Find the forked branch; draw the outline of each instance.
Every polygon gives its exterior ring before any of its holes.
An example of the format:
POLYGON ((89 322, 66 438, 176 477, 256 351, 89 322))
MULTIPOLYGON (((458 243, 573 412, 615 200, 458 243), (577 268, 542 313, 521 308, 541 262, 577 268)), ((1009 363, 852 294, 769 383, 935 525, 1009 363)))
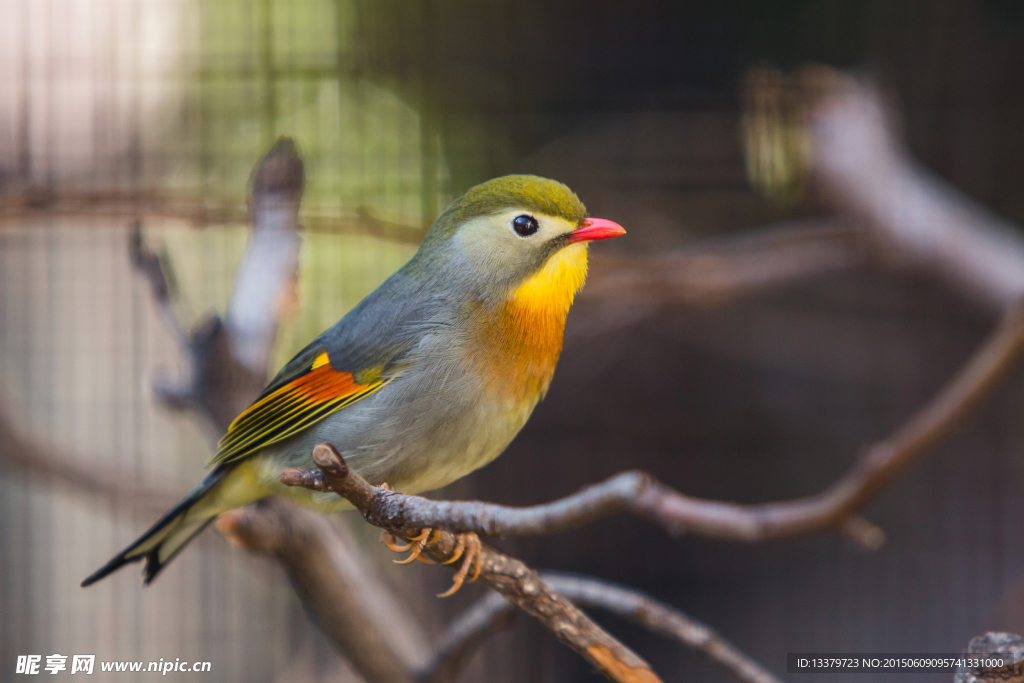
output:
MULTIPOLYGON (((575 651, 609 679, 623 683, 646 683, 660 680, 645 661, 605 631, 571 603, 548 586, 537 573, 518 560, 484 545, 480 553, 478 580, 535 618, 561 641, 575 651)), ((390 490, 371 485, 357 473, 349 468, 339 453, 331 446, 323 443, 314 449, 313 458, 319 469, 319 478, 311 478, 308 472, 286 470, 281 480, 296 486, 306 483, 318 490, 330 490, 352 503, 370 522, 395 536, 410 538, 417 536, 421 530, 375 515, 372 510, 382 493, 390 490)), ((458 559, 462 545, 453 534, 442 531, 436 541, 423 547, 422 555, 432 562, 442 564, 458 559)))
MULTIPOLYGON (((957 430, 1017 363, 1024 348, 1024 306, 1012 306, 993 333, 938 394, 893 435, 868 447, 852 469, 831 487, 818 494, 790 501, 753 505, 745 505, 702 499, 683 494, 638 471, 625 472, 552 503, 522 508, 472 501, 436 501, 375 487, 357 489, 352 495, 364 496, 366 500, 353 501, 370 523, 383 528, 416 529, 428 527, 458 533, 471 531, 483 536, 525 536, 554 534, 620 511, 627 511, 653 521, 674 534, 689 534, 747 542, 758 542, 834 529, 846 532, 866 546, 875 548, 881 541, 881 531, 855 514, 878 495, 892 480, 957 430)), ((323 472, 289 470, 281 478, 285 483, 321 490, 334 489, 323 472)))
MULTIPOLYGON (((756 542, 832 529, 843 530, 871 548, 881 542, 882 532, 855 513, 928 451, 950 436, 980 405, 1018 361, 1024 347, 1024 308, 1018 304, 1007 311, 997 328, 947 385, 894 435, 869 447, 852 470, 829 489, 815 496, 785 502, 746 506, 687 497, 639 472, 626 472, 554 503, 528 508, 513 508, 477 502, 433 501, 372 486, 353 477, 333 450, 323 448, 314 456, 321 471, 286 470, 283 482, 322 491, 334 491, 348 498, 371 523, 406 536, 423 527, 443 528, 451 532, 473 531, 482 535, 534 535, 555 533, 621 510, 644 516, 674 533, 690 533, 741 541, 756 542)), ((619 592, 587 580, 579 584, 551 579, 547 585, 582 605, 602 607, 639 620, 653 630, 662 631, 699 650, 743 680, 770 681, 772 676, 712 632, 663 606, 647 609, 642 600, 626 588, 619 592)), ((439 645, 425 680, 448 680, 472 650, 509 615, 499 603, 492 600, 481 604, 454 624, 439 645)))
MULTIPOLYGON (((737 680, 746 683, 779 683, 779 679, 737 649, 709 627, 679 611, 637 590, 590 577, 550 572, 545 572, 540 575, 550 586, 578 606, 606 611, 655 633, 664 636, 700 653, 729 673, 737 680)), ((429 668, 432 674, 428 681, 449 681, 465 660, 485 638, 508 625, 516 613, 514 606, 496 594, 490 594, 479 601, 448 626, 437 642, 435 656, 429 668)))

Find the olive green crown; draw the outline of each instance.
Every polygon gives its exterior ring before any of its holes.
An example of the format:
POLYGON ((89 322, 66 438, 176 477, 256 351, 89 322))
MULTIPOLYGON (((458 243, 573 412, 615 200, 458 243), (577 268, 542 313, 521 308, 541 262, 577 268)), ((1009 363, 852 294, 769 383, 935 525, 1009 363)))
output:
POLYGON ((440 215, 431 228, 428 237, 442 238, 451 236, 459 226, 476 217, 494 214, 510 208, 521 208, 533 213, 562 218, 576 225, 587 217, 586 208, 576 195, 565 185, 556 181, 533 175, 509 175, 490 180, 473 187, 455 201, 440 215))

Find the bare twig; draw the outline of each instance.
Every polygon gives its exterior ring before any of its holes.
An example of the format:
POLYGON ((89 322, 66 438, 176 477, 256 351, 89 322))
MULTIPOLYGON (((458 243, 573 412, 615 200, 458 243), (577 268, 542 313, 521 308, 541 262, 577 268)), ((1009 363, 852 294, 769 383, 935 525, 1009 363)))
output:
POLYGON ((226 430, 231 421, 247 407, 263 387, 279 324, 294 305, 294 290, 299 251, 298 216, 304 181, 303 166, 293 143, 282 137, 261 160, 253 172, 249 210, 253 230, 239 269, 225 321, 214 315, 208 316, 197 325, 190 336, 182 333, 167 300, 167 274, 160 259, 146 248, 136 231, 130 242, 133 264, 149 281, 157 304, 180 345, 180 349, 190 368, 190 375, 184 385, 163 381, 155 383, 155 391, 168 408, 193 409, 206 423, 211 441, 216 441, 226 430))
MULTIPOLYGON (((629 511, 658 523, 674 534, 686 533, 753 543, 833 529, 844 531, 868 547, 878 547, 881 531, 854 514, 929 450, 953 434, 1017 363, 1024 348, 1024 308, 1017 306, 1007 312, 997 329, 949 383, 925 406, 892 436, 869 447, 851 471, 823 493, 805 498, 776 503, 745 505, 694 498, 680 493, 638 471, 625 472, 552 503, 522 509, 473 501, 434 501, 382 489, 373 491, 373 501, 356 505, 373 525, 401 528, 440 528, 457 533, 470 531, 486 536, 551 534, 573 528, 617 511, 629 511)), ((311 488, 328 486, 319 474, 290 472, 286 480, 311 488)))
POLYGON ((236 415, 240 413, 259 392, 265 380, 264 374, 252 371, 236 360, 231 352, 229 339, 219 315, 208 315, 196 324, 191 333, 186 333, 171 304, 170 298, 169 275, 164 268, 168 265, 146 246, 142 237, 140 227, 136 224, 129 238, 129 253, 133 266, 148 282, 159 315, 177 343, 182 358, 189 370, 185 381, 172 380, 162 376, 156 378, 153 383, 154 392, 166 408, 177 410, 192 409, 201 418, 211 443, 215 443, 236 415))
POLYGON ((747 683, 779 683, 779 679, 741 652, 709 627, 641 592, 609 582, 582 576, 546 572, 542 576, 554 589, 579 606, 606 610, 624 619, 682 644, 699 652, 731 674, 738 680, 747 683))
MULTIPOLYGON (((757 228, 739 236, 661 256, 594 256, 592 280, 581 293, 581 300, 601 301, 601 308, 591 308, 572 330, 577 339, 631 323, 664 306, 708 307, 819 275, 851 270, 875 263, 930 272, 1001 311, 1024 293, 1024 241, 1020 229, 973 202, 915 162, 904 146, 876 87, 822 66, 804 70, 792 78, 751 78, 752 102, 785 101, 799 112, 777 125, 756 125, 748 139, 748 157, 761 160, 759 168, 784 171, 798 178, 790 184, 802 187, 809 179, 835 217, 757 228), (765 160, 764 149, 776 154, 784 149, 794 152, 785 159, 765 160), (786 138, 783 145, 763 139, 772 134, 786 138), (763 91, 785 89, 788 96, 763 91)), ((770 185, 780 181, 761 178, 770 185)))
MULTIPOLYGON (((727 671, 737 680, 747 683, 779 683, 779 679, 737 649, 709 627, 643 593, 614 583, 583 576, 546 572, 540 575, 551 587, 578 606, 605 610, 655 633, 665 636, 701 653, 714 663, 727 671)), ((477 647, 491 634, 505 627, 516 613, 513 606, 498 595, 490 594, 476 603, 450 625, 438 639, 433 660, 428 668, 431 674, 424 679, 430 681, 450 680, 477 647)))
MULTIPOLYGON (((791 506, 803 507, 802 501, 747 506, 686 496, 655 480, 644 472, 634 470, 621 473, 551 503, 519 508, 477 501, 437 501, 379 488, 367 520, 378 526, 391 524, 404 528, 439 528, 458 533, 470 531, 487 537, 551 535, 581 526, 620 511, 632 512, 661 525, 675 535, 688 533, 737 541, 758 542, 837 527, 846 534, 848 528, 843 522, 851 520, 851 537, 870 549, 877 547, 880 530, 868 521, 858 517, 850 517, 804 531, 797 531, 774 521, 778 514, 775 509, 791 506)), ((285 483, 322 491, 330 489, 318 471, 288 470, 284 476, 285 483)))
MULTIPOLYGON (((818 495, 786 502, 744 506, 687 498, 659 484, 650 487, 635 503, 634 511, 662 523, 670 530, 745 541, 759 541, 811 533, 837 527, 863 535, 858 522, 851 528, 848 521, 898 476, 959 429, 1017 364, 1024 349, 1024 310, 1019 305, 1008 310, 995 330, 955 376, 917 413, 890 437, 868 447, 853 469, 833 485, 818 495)), ((877 533, 869 527, 867 539, 877 533)))
POLYGON ((1024 683, 1024 640, 1019 635, 995 632, 990 632, 972 639, 965 654, 970 658, 990 662, 997 659, 1003 662, 1003 666, 973 666, 959 668, 953 683, 1024 683))
MULTIPOLYGON (((484 545, 479 562, 479 581, 499 593, 536 619, 560 640, 579 654, 609 679, 623 682, 660 681, 646 662, 627 647, 615 639, 546 584, 536 572, 517 560, 484 545)), ((385 519, 377 508, 387 490, 373 486, 346 465, 342 457, 330 445, 322 444, 314 449, 313 458, 323 476, 323 481, 332 490, 352 503, 367 520, 397 536, 409 538, 420 531, 385 519)), ((462 547, 453 534, 441 533, 437 541, 426 546, 422 554, 434 563, 445 563, 457 557, 462 547)), ((310 481, 307 477, 291 477, 293 470, 287 470, 282 476, 283 483, 295 485, 310 481)))
POLYGON ((153 300, 159 314, 168 330, 171 332, 179 346, 188 344, 188 337, 172 307, 171 298, 174 280, 167 263, 145 243, 141 229, 141 223, 137 220, 132 226, 129 236, 129 258, 134 269, 146 278, 149 284, 153 300))
MULTIPOLYGON (((177 333, 181 353, 191 368, 185 385, 157 384, 156 389, 168 407, 189 409, 205 422, 212 442, 222 435, 232 420, 256 397, 266 381, 266 371, 278 327, 292 302, 298 254, 298 215, 303 183, 303 166, 292 142, 281 138, 257 165, 252 176, 248 216, 254 229, 242 259, 225 322, 215 315, 206 317, 189 335, 177 333)), ((371 683, 410 681, 427 659, 426 640, 416 621, 361 561, 352 541, 322 517, 279 499, 222 515, 216 524, 231 544, 273 555, 282 565, 311 617, 371 683)), ((147 278, 158 307, 168 312, 168 324, 173 333, 178 323, 170 311, 166 265, 144 245, 137 232, 129 245, 134 266, 147 278)))
POLYGON ((599 299, 602 303, 659 306, 668 304, 699 308, 716 306, 743 296, 823 274, 846 271, 866 265, 871 256, 866 233, 840 218, 831 218, 764 226, 727 239, 701 244, 661 256, 615 256, 593 255, 593 277, 581 293, 581 299, 599 299))

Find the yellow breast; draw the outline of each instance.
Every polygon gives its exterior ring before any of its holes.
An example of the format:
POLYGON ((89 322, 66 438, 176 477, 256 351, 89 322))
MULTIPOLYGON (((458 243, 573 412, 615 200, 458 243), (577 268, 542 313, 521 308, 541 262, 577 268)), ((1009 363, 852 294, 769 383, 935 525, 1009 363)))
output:
POLYGON ((563 249, 549 260, 543 268, 516 288, 502 304, 482 315, 479 351, 476 355, 481 362, 482 375, 490 388, 518 404, 535 404, 548 389, 562 348, 565 321, 575 295, 585 281, 587 270, 587 250, 585 245, 577 244, 563 249))

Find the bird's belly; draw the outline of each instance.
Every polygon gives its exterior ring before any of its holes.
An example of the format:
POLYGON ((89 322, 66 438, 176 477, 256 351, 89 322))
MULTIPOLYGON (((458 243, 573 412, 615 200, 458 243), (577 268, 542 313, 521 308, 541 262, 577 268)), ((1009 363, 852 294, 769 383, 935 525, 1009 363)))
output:
POLYGON ((257 455, 262 479, 268 487, 301 503, 324 509, 341 509, 348 506, 333 495, 283 487, 278 480, 283 467, 314 468, 311 451, 315 445, 326 442, 335 446, 354 470, 374 484, 387 483, 397 490, 408 493, 417 493, 441 487, 492 461, 503 451, 526 422, 537 402, 493 396, 474 377, 467 375, 441 383, 414 377, 407 383, 394 382, 366 399, 334 414, 302 433, 257 455), (423 386, 434 387, 435 391, 425 391, 423 386))
POLYGON ((442 426, 424 439, 423 449, 416 449, 392 475, 397 490, 413 493, 440 488, 491 462, 501 454, 525 424, 535 405, 518 406, 486 397, 482 397, 451 424, 442 426))

